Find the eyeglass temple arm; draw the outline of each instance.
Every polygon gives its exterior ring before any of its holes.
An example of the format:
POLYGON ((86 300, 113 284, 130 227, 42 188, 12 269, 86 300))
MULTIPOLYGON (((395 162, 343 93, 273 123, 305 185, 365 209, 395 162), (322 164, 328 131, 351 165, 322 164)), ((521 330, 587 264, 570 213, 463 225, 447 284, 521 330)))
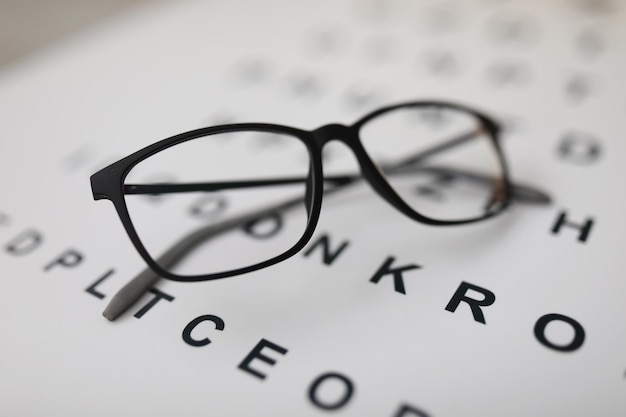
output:
MULTIPOLYGON (((202 183, 188 183, 176 184, 168 183, 146 184, 128 184, 124 185, 123 190, 124 194, 163 194, 189 192, 211 192, 226 189, 250 188, 277 185, 286 185, 306 182, 306 178, 282 178, 278 179, 253 180, 241 181, 218 182, 202 183)), ((352 181, 354 176, 331 176, 323 180, 332 184, 341 185, 352 181)))
POLYGON ((448 140, 430 148, 426 149, 408 157, 401 161, 395 163, 388 168, 392 170, 398 169, 409 165, 413 165, 431 156, 445 151, 449 149, 465 143, 473 139, 481 133, 482 133, 484 128, 480 127, 464 134, 448 140))
MULTIPOLYGON (((145 194, 161 194, 191 192, 208 192, 229 189, 248 188, 264 186, 292 184, 306 182, 305 178, 282 178, 276 179, 200 183, 184 183, 180 184, 166 183, 142 184, 125 184, 123 187, 124 194, 132 195, 145 194)), ((418 153, 383 169, 384 172, 390 172, 410 166, 415 166, 417 162, 456 146, 464 143, 476 137, 481 131, 479 128, 418 153)), ((341 185, 349 183, 357 178, 354 176, 332 176, 323 178, 325 182, 341 185)))
MULTIPOLYGON (((252 181, 211 183, 177 184, 129 184, 124 186, 124 193, 131 195, 149 195, 203 191, 207 192, 225 189, 248 188, 263 186, 280 185, 305 182, 307 179, 297 178, 275 179, 252 181)), ((383 168, 384 172, 392 174, 407 173, 412 173, 420 171, 429 171, 435 173, 444 174, 454 177, 460 177, 487 184, 491 179, 486 175, 448 167, 418 167, 405 165, 400 169, 391 169, 383 168)), ((546 204, 550 202, 550 197, 545 193, 533 187, 520 184, 511 184, 511 197, 518 202, 533 204, 546 204)), ((351 176, 325 176, 324 181, 336 186, 340 187, 362 178, 358 176, 351 176)), ((332 188, 326 192, 336 189, 332 188)))
MULTIPOLYGON (((184 237, 173 245, 157 259, 157 263, 165 268, 174 265, 188 253, 198 244, 209 238, 238 227, 246 223, 274 212, 288 209, 302 203, 302 198, 298 197, 281 203, 245 214, 218 224, 206 226, 184 237)), ((109 320, 113 321, 152 287, 161 277, 151 269, 147 268, 116 293, 103 312, 103 316, 109 320)), ((459 176, 488 184, 492 180, 487 176, 451 168, 410 166, 422 160, 426 157, 450 148, 449 143, 460 144, 475 136, 476 132, 471 133, 454 139, 436 147, 421 152, 406 159, 399 164, 386 167, 385 171, 401 173, 414 171, 411 168, 421 171, 425 170, 459 176)), ((511 197, 516 200, 527 203, 544 204, 550 203, 550 197, 541 191, 528 186, 511 184, 511 197)), ((187 186, 212 185, 208 184, 161 184, 134 186, 134 194, 154 194, 159 187, 164 188, 161 192, 187 186)), ((361 176, 340 176, 326 178, 335 185, 323 191, 327 194, 345 189, 347 185, 357 182, 361 176)), ((247 183, 267 185, 298 182, 303 182, 302 178, 282 180, 248 181, 239 183, 247 183)), ((207 191, 202 186, 198 191, 207 191)))
MULTIPOLYGON (((224 189, 250 188, 254 187, 276 185, 282 185, 305 182, 307 179, 299 178, 281 178, 274 179, 200 183, 187 183, 181 184, 165 183, 143 184, 125 184, 123 187, 124 194, 134 195, 143 194, 161 194, 191 192, 201 192, 218 191, 224 189)), ((480 127, 464 134, 420 152, 390 166, 382 168, 384 172, 391 172, 413 165, 431 156, 462 144, 474 138, 483 131, 480 127)), ((356 178, 352 176, 331 176, 324 178, 324 181, 340 185, 350 183, 356 178)))
MULTIPOLYGON (((188 192, 217 191, 225 189, 249 188, 263 186, 292 184, 307 181, 302 178, 282 178, 278 179, 271 179, 221 182, 176 184, 168 183, 146 184, 124 184, 123 189, 124 194, 162 194, 188 192)), ((464 134, 422 151, 387 166, 383 166, 383 172, 392 173, 398 170, 404 170, 410 166, 418 169, 417 163, 429 157, 465 143, 473 139, 483 131, 483 127, 479 127, 464 134)), ((345 185, 361 177, 349 176, 331 176, 323 178, 325 182, 338 185, 345 185)), ((487 176, 480 174, 471 174, 471 178, 477 180, 483 178, 488 181, 487 176)), ((517 193, 523 196, 533 194, 528 192, 524 193, 517 193)), ((463 175, 457 170, 457 175, 463 175)), ((446 168, 447 172, 452 169, 446 168)), ((523 187, 528 191, 528 187, 523 187)))

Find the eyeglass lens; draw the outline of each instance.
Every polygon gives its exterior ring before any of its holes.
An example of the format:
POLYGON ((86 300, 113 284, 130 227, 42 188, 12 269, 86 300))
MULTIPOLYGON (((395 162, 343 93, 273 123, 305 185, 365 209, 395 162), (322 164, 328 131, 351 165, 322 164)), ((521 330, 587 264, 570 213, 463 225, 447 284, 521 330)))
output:
POLYGON ((360 130, 361 141, 369 155, 377 164, 397 194, 415 211, 428 218, 439 221, 461 221, 479 219, 499 208, 502 198, 504 174, 502 165, 493 141, 483 123, 478 117, 468 112, 449 107, 437 106, 417 106, 401 108, 382 114, 368 121, 360 130), (436 152, 429 152, 434 149, 441 149, 436 152))
POLYGON ((190 140, 168 148, 142 161, 132 168, 124 182, 125 200, 132 223, 142 243, 151 257, 155 260, 174 243, 209 225, 226 222, 230 219, 287 201, 294 202, 290 210, 278 216, 271 213, 245 223, 231 232, 222 234, 216 239, 201 239, 185 257, 184 262, 176 263, 173 267, 162 265, 167 270, 181 276, 200 275, 229 271, 258 264, 278 256, 292 248, 300 239, 306 230, 308 214, 305 202, 306 179, 309 172, 309 155, 305 144, 298 138, 288 135, 253 131, 214 134, 190 140), (271 236, 272 244, 268 245, 266 241, 271 236), (280 233, 273 232, 280 226, 280 233))

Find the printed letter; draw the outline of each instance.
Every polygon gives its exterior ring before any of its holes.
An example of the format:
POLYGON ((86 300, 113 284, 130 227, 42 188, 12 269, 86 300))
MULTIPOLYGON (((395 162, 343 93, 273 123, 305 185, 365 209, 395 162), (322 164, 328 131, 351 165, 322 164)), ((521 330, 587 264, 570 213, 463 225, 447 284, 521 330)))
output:
POLYGON ((470 307, 475 321, 486 324, 484 316, 481 307, 485 307, 491 305, 495 302, 495 294, 488 290, 466 282, 462 282, 448 304, 445 309, 451 312, 455 312, 455 311, 461 302, 466 302, 470 307), (484 296, 482 300, 478 300, 465 296, 467 290, 472 290, 480 293, 484 296))
POLYGON ((319 408, 326 410, 336 410, 345 406, 353 395, 354 391, 354 386, 350 379, 343 375, 330 372, 332 373, 326 373, 315 379, 309 389, 309 398, 312 403, 319 408), (334 398, 325 398, 319 399, 320 395, 318 392, 321 386, 329 380, 334 380, 344 387, 341 388, 337 387, 331 390, 325 390, 330 391, 330 395, 327 394, 323 397, 336 397, 334 398), (338 389, 343 391, 343 393, 337 394, 338 389))
POLYGON ((575 320, 566 316, 558 314, 546 314, 538 319, 534 328, 534 334, 541 344, 551 349, 564 352, 570 352, 579 349, 583 344, 585 337, 585 332, 582 326, 575 320), (568 324, 574 329, 574 336, 571 342, 564 345, 556 344, 548 340, 545 333, 546 326, 553 321, 560 321, 568 324))
POLYGON ((255 369, 250 367, 250 363, 255 359, 257 359, 268 364, 272 365, 276 364, 276 360, 265 355, 261 352, 265 348, 273 350, 285 356, 288 350, 265 339, 262 339, 244 359, 239 365, 238 368, 251 374, 261 379, 265 379, 266 375, 255 369))
POLYGON ((155 288, 153 288, 149 291, 155 295, 148 303, 137 312, 134 316, 139 319, 153 307, 159 300, 164 299, 170 302, 174 300, 174 297, 160 291, 155 288))
POLYGON ((394 287, 395 291, 404 294, 406 294, 405 286, 403 281, 402 272, 415 269, 421 268, 420 266, 412 264, 407 265, 391 269, 391 266, 395 259, 390 256, 376 272, 369 282, 378 283, 383 276, 390 274, 392 274, 394 278, 394 287))
POLYGON ((272 237, 278 233, 282 228, 283 224, 281 215, 277 213, 272 213, 262 217, 258 218, 249 222, 243 226, 243 230, 250 236, 260 239, 264 239, 272 237))
POLYGON ((424 412, 413 407, 405 404, 403 404, 396 414, 392 417, 409 417, 413 416, 420 417, 429 417, 429 415, 424 412))
POLYGON ((184 341, 188 344, 192 346, 199 347, 207 345, 211 343, 211 341, 208 337, 203 339, 194 339, 191 334, 195 327, 202 322, 206 321, 210 321, 214 323, 216 330, 223 331, 225 327, 224 321, 219 317, 212 315, 204 315, 196 318, 189 323, 184 329, 182 333, 182 337, 184 341))
POLYGON ((562 226, 567 226, 576 229, 580 231, 578 239, 581 242, 586 242, 589 236, 592 227, 595 221, 591 218, 587 218, 584 224, 580 225, 581 224, 572 223, 566 220, 566 212, 562 211, 557 219, 555 224, 552 229, 552 234, 557 234, 560 230, 562 226))
POLYGON ((112 268, 111 270, 108 271, 98 279, 85 290, 87 292, 91 294, 100 299, 101 299, 105 298, 105 294, 102 293, 97 290, 97 286, 105 280, 111 275, 115 272, 112 268))
POLYGON ((67 267, 72 267, 76 266, 81 263, 83 259, 83 255, 77 251, 72 249, 69 249, 64 252, 57 258, 48 264, 44 267, 44 271, 48 271, 56 265, 67 267))
POLYGON ((331 265, 346 247, 348 246, 349 242, 347 241, 342 242, 340 246, 333 252, 331 254, 329 239, 328 235, 323 235, 303 253, 306 258, 314 251, 316 247, 320 246, 323 252, 322 256, 323 256, 322 260, 325 265, 331 265))
POLYGON ((6 244, 5 248, 10 254, 18 256, 24 255, 29 253, 39 247, 43 239, 41 234, 34 230, 26 230, 6 244))

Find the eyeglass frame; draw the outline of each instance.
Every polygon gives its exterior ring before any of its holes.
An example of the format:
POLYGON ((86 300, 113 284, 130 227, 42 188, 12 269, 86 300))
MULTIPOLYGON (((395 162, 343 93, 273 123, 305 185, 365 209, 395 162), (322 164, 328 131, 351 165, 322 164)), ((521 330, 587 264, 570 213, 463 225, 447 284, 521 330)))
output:
POLYGON ((112 202, 129 238, 142 258, 151 269, 162 277, 175 281, 186 282, 206 281, 235 276, 265 268, 288 259, 301 251, 312 238, 319 219, 324 191, 324 183, 322 153, 323 147, 330 141, 337 140, 349 147, 356 156, 362 176, 382 198, 408 217, 418 222, 429 225, 446 226, 474 223, 497 215, 510 205, 511 197, 511 184, 509 180, 508 167, 499 141, 500 126, 488 116, 464 105, 437 100, 407 102, 386 106, 367 114, 351 125, 332 123, 309 131, 282 125, 265 123, 244 123, 230 124, 207 127, 185 132, 159 141, 135 152, 93 174, 90 179, 94 200, 107 199, 112 202), (306 228, 300 239, 288 250, 265 261, 241 268, 210 274, 184 276, 175 274, 160 266, 149 254, 138 235, 130 217, 124 195, 124 181, 129 172, 140 162, 166 149, 190 140, 217 134, 248 131, 281 134, 300 139, 306 147, 310 160, 309 174, 306 179, 305 204, 308 210, 306 228), (396 192, 364 148, 359 133, 361 128, 369 121, 381 115, 399 109, 416 107, 434 107, 447 108, 467 113, 480 121, 497 157, 501 169, 500 200, 496 210, 488 211, 482 216, 463 220, 438 220, 429 218, 412 209, 396 192))

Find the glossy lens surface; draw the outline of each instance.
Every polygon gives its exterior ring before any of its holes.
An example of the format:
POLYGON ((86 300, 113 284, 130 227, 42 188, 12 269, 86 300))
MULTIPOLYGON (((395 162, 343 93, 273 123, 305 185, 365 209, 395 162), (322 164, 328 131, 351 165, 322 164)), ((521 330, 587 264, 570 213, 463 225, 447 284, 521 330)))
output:
POLYGON ((428 218, 444 222, 466 221, 482 218, 500 209, 505 198, 504 169, 494 141, 480 119, 471 113, 454 108, 438 106, 402 107, 382 114, 366 122, 360 130, 361 140, 366 150, 401 199, 415 211, 428 218))
POLYGON ((226 272, 252 266, 269 260, 286 252, 300 240, 307 227, 307 208, 304 202, 310 165, 307 148, 299 138, 288 135, 254 131, 213 134, 193 139, 167 148, 135 165, 124 180, 125 200, 132 223, 143 245, 151 257, 165 269, 180 276, 194 276, 226 272), (161 257, 175 246, 181 256, 170 255, 168 260, 161 257))

